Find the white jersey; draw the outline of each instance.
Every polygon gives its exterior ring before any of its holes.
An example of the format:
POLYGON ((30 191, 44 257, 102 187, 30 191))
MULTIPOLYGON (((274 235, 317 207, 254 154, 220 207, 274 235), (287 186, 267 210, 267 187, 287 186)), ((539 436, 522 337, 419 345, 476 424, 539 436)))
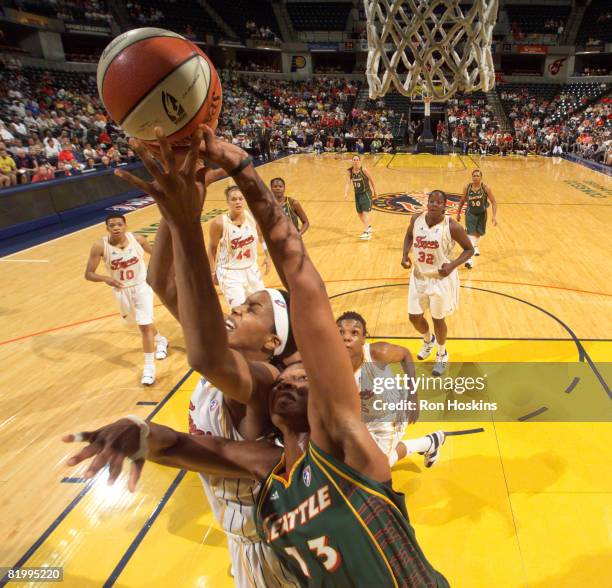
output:
POLYGON ((455 244, 450 232, 450 218, 445 215, 443 220, 430 228, 425 219, 427 213, 422 213, 415 221, 413 228, 413 246, 414 252, 413 275, 416 279, 441 278, 438 271, 443 264, 449 262, 451 253, 455 244))
POLYGON ((407 398, 407 393, 395 389, 386 391, 381 394, 374 394, 374 378, 394 378, 394 373, 388 364, 378 363, 373 360, 371 353, 370 344, 366 343, 364 347, 364 361, 361 367, 354 371, 355 380, 360 391, 362 407, 362 417, 368 430, 383 453, 389 458, 397 443, 402 439, 407 423, 407 413, 397 410, 384 411, 376 408, 374 404, 376 400, 391 403, 396 403, 403 398, 407 398))
POLYGON ((396 411, 383 411, 374 404, 376 400, 381 400, 386 403, 397 403, 403 398, 407 398, 407 393, 403 395, 396 388, 385 390, 381 393, 374 393, 375 383, 381 384, 385 380, 389 382, 396 377, 389 364, 377 362, 372 358, 370 344, 366 343, 363 350, 364 354, 363 364, 354 373, 356 383, 360 392, 362 416, 367 428, 370 432, 387 429, 391 423, 395 422, 402 415, 396 411))
POLYGON ((121 282, 123 288, 137 286, 146 282, 147 269, 144 259, 144 250, 132 233, 126 232, 127 245, 123 248, 118 247, 111 244, 108 236, 103 237, 103 258, 110 274, 113 279, 121 282))
MULTIPOLYGON (((199 474, 202 484, 215 517, 227 536, 235 588, 258 588, 285 587, 298 588, 299 584, 266 543, 261 540, 256 531, 255 518, 255 503, 262 484, 251 479, 235 479, 199 474)), ((189 408, 189 434, 218 436, 238 441, 244 440, 231 421, 231 416, 224 402, 223 393, 202 378, 191 396, 189 408)))
POLYGON ((245 220, 242 225, 238 225, 233 222, 226 213, 222 216, 223 222, 223 232, 219 245, 216 263, 218 270, 239 270, 246 269, 257 263, 257 246, 258 240, 257 227, 254 219, 249 211, 244 211, 244 216, 245 220))
MULTIPOLYGON (((217 520, 226 533, 239 536, 247 540, 260 541, 255 528, 255 500, 261 484, 250 479, 233 479, 199 474, 209 502, 217 520)), ((191 434, 211 435, 238 441, 244 440, 232 422, 230 413, 225 403, 222 392, 213 386, 202 377, 191 397, 189 408, 189 430, 191 434)))

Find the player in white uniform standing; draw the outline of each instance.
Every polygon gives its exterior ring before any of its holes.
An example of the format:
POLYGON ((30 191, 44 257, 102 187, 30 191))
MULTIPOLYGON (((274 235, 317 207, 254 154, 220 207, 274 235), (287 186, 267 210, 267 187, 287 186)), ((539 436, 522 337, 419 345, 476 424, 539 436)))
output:
MULTIPOLYGON (((372 344, 366 342, 367 330, 366 322, 362 315, 353 311, 346 311, 336 321, 345 346, 349 353, 353 367, 356 381, 362 400, 362 412, 366 426, 380 449, 387 457, 391 467, 399 460, 413 453, 423 454, 425 467, 431 467, 439 458, 439 450, 445 439, 444 431, 439 431, 414 439, 402 440, 408 424, 416 422, 418 415, 418 410, 410 413, 396 412, 392 414, 383 414, 374 406, 374 400, 381 397, 373 393, 374 378, 394 378, 395 375, 389 364, 400 363, 404 372, 411 377, 415 376, 414 364, 409 350, 401 346, 380 341, 372 344), (371 421, 366 417, 371 414, 371 421)), ((396 403, 403 399, 417 400, 416 394, 412 395, 395 389, 383 394, 384 401, 396 403)))
POLYGON ((85 277, 88 281, 105 283, 111 287, 119 305, 122 318, 129 323, 136 322, 142 335, 144 355, 144 365, 141 383, 145 385, 153 385, 156 376, 155 359, 163 360, 167 357, 168 340, 159 333, 154 324, 153 291, 146 281, 147 268, 144 259, 144 252, 152 254, 152 247, 145 238, 127 231, 127 225, 125 217, 119 214, 108 215, 105 222, 108 234, 93 245, 90 254, 85 273, 85 277), (110 276, 96 273, 102 259, 105 263, 110 276))
POLYGON ((224 296, 230 308, 241 305, 249 295, 265 288, 257 262, 258 252, 258 242, 262 243, 265 256, 264 262, 265 274, 269 272, 270 260, 267 248, 255 221, 247 208, 243 194, 238 187, 232 186, 226 189, 226 196, 229 212, 215 219, 210 226, 209 260, 224 296))
POLYGON ((402 264, 404 268, 413 268, 408 295, 408 310, 410 321, 424 337, 424 342, 417 356, 421 361, 429 357, 436 342, 438 347, 435 365, 432 371, 434 376, 440 376, 448 367, 449 355, 446 349, 447 329, 445 318, 457 309, 459 301, 459 277, 456 268, 466 262, 474 253, 474 248, 464 228, 445 214, 446 206, 446 194, 440 190, 435 190, 429 194, 426 212, 414 215, 411 220, 404 239, 402 264), (454 260, 449 259, 456 241, 463 249, 462 253, 454 260), (430 309, 435 335, 431 333, 429 325, 424 317, 424 311, 430 309), (414 248, 414 265, 409 257, 410 248, 414 248))

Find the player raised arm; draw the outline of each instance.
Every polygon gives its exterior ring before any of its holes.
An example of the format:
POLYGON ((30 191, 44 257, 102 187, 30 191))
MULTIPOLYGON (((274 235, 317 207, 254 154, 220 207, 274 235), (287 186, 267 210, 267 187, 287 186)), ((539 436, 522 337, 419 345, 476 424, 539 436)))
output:
POLYGON ((133 142, 132 145, 155 182, 148 183, 123 170, 118 172, 119 176, 153 196, 167 222, 173 245, 178 312, 186 342, 188 361, 192 368, 201 373, 228 398, 243 404, 253 401, 258 404, 263 403, 262 392, 270 387, 276 374, 276 369, 264 362, 247 361, 241 353, 229 348, 225 321, 213 283, 200 220, 204 199, 205 188, 203 184, 195 181, 195 170, 198 153, 198 137, 194 136, 190 151, 180 167, 161 130, 158 138, 161 150, 161 168, 141 142, 133 142))
MULTIPOLYGON (((180 322, 173 256, 173 251, 172 240, 169 228, 166 221, 162 218, 159 224, 156 236, 156 243, 148 265, 147 278, 147 282, 158 296, 169 312, 180 322)), ((128 177, 123 174, 123 173, 117 175, 128 181, 128 177)))
POLYGON ((418 215, 413 215, 408 226, 404 240, 403 247, 403 252, 401 264, 405 269, 409 269, 412 267, 412 263, 410 259, 409 254, 413 244, 413 236, 414 224, 416 219, 418 215))
POLYGON ((86 280, 94 282, 102 282, 112 287, 121 288, 122 286, 120 282, 106 275, 95 273, 102 259, 104 251, 104 247, 101 241, 97 241, 92 247, 90 251, 90 255, 87 264, 84 276, 86 280))
POLYGON ((388 462, 361 421, 361 406, 351 363, 337 328, 324 284, 308 255, 303 242, 296 229, 252 166, 246 152, 235 146, 216 139, 212 130, 205 126, 206 155, 230 173, 245 196, 252 212, 263 232, 276 268, 283 276, 292 296, 291 319, 294 334, 310 383, 308 414, 312 440, 322 449, 344 460, 348 465, 377 480, 386 481, 391 477, 388 462))
POLYGON ((271 262, 267 246, 265 241, 261 229, 257 223, 256 228, 259 242, 261 243, 264 254, 264 259, 263 263, 264 269, 264 275, 268 274, 271 268, 271 262))
POLYGON ((218 437, 180 433, 168 427, 152 423, 147 423, 135 417, 128 417, 105 426, 97 430, 66 435, 61 439, 67 443, 85 441, 89 444, 67 460, 68 466, 74 466, 93 457, 83 477, 92 478, 104 467, 109 466, 108 483, 112 485, 120 475, 125 458, 131 461, 128 485, 130 491, 134 491, 146 460, 170 467, 230 478, 250 478, 258 480, 264 479, 280 457, 281 451, 279 447, 264 441, 234 441, 218 437))

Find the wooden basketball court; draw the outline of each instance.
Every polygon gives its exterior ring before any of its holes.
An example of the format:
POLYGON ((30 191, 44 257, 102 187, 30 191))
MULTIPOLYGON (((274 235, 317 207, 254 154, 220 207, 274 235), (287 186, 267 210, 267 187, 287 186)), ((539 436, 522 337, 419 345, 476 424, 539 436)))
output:
MULTIPOLYGON (((105 230, 99 224, 0 260, 3 295, 0 305, 2 380, 0 403, 0 566, 63 566, 65 586, 192 586, 212 588, 232 586, 225 537, 214 521, 196 475, 148 465, 136 494, 128 494, 123 478, 112 488, 101 478, 87 484, 80 476, 85 468, 69 469, 63 463, 73 448, 60 443, 61 434, 95 427, 130 413, 186 430, 188 399, 198 377, 189 372, 179 326, 161 306, 156 307, 156 323, 171 343, 168 360, 157 363, 158 382, 147 390, 139 385, 142 358, 139 333, 122 325, 109 287, 83 280, 89 247, 105 230)), ((474 270, 461 269, 461 308, 449 319, 449 351, 452 361, 590 362, 594 368, 611 357, 612 293, 610 286, 611 179, 575 164, 538 157, 521 158, 409 155, 365 157, 381 198, 373 216, 374 236, 370 242, 359 242, 360 225, 352 200, 342 199, 348 161, 329 156, 294 155, 258 168, 263 178, 285 177, 288 194, 301 200, 312 224, 304 240, 326 283, 335 311, 356 310, 365 315, 372 338, 391 338, 417 352, 420 342, 406 315, 408 272, 400 266, 402 242, 411 210, 419 208, 424 192, 437 188, 457 194, 463 190, 472 169, 480 166, 499 203, 498 227, 489 226, 474 270)), ((445 430, 483 428, 484 432, 449 438, 436 466, 426 471, 419 455, 405 460, 393 468, 396 489, 405 492, 410 517, 425 553, 455 588, 568 588, 609 585, 612 472, 608 455, 612 434, 610 423, 488 423, 444 423, 445 430)), ((160 213, 153 205, 128 215, 130 230, 145 232, 152 241, 160 213)), ((212 218, 225 208, 222 180, 209 189, 204 218, 212 218)), ((440 426, 421 422, 408 430, 415 437, 440 426)), ((603 381, 600 393, 609 400, 609 382, 603 381)), ((279 285, 277 275, 268 275, 265 284, 279 285)))

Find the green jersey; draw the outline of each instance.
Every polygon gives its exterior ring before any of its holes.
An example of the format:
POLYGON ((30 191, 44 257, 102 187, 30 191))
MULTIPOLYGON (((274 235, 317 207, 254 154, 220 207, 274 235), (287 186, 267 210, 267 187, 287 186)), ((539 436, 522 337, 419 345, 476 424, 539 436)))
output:
POLYGON ((299 232, 299 218, 296 212, 293 207, 294 200, 292 198, 286 197, 284 203, 282 204, 282 208, 284 212, 289 218, 294 225, 299 232))
POLYGON ((359 198, 359 196, 368 196, 370 199, 372 195, 369 179, 366 175, 361 169, 355 173, 350 167, 349 172, 354 189, 356 198, 359 198))
POLYGON ((486 212, 488 205, 488 201, 487 194, 484 187, 484 184, 481 184, 480 189, 475 190, 470 182, 467 192, 467 211, 473 214, 480 214, 486 212))
POLYGON ((274 468, 263 486, 258 498, 256 520, 258 533, 304 586, 335 588, 359 587, 448 588, 448 583, 428 562, 417 543, 414 531, 409 522, 403 495, 395 492, 389 485, 371 480, 318 448, 311 442, 307 450, 284 478, 281 474, 284 469, 284 459, 274 468))

